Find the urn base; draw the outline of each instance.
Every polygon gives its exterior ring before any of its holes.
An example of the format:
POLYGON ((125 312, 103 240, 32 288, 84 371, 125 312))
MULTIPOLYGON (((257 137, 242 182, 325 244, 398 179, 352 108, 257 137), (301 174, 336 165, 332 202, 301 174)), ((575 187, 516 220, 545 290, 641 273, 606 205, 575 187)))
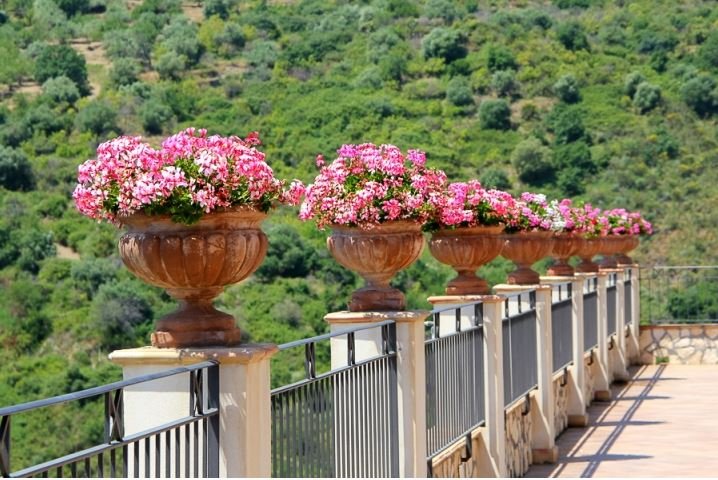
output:
POLYGON ((490 287, 487 281, 482 278, 475 275, 473 271, 469 272, 462 272, 448 283, 445 292, 448 295, 482 295, 491 293, 490 287))
POLYGON ((576 270, 564 260, 562 261, 558 261, 552 265, 547 269, 547 274, 550 276, 573 276, 576 270))
POLYGON ((400 311, 405 309, 406 303, 404 294, 397 289, 389 287, 385 288, 367 286, 354 291, 348 306, 349 311, 355 312, 378 311, 400 311))
POLYGON ((508 283, 514 285, 536 285, 540 283, 540 275, 535 271, 528 266, 520 266, 515 270, 508 274, 508 283))
POLYGON ((232 315, 219 311, 210 304, 205 302, 197 303, 181 302, 180 307, 174 312, 158 320, 156 329, 151 335, 151 346, 162 348, 207 347, 225 347, 238 345, 241 340, 241 330, 236 327, 235 319, 232 315))

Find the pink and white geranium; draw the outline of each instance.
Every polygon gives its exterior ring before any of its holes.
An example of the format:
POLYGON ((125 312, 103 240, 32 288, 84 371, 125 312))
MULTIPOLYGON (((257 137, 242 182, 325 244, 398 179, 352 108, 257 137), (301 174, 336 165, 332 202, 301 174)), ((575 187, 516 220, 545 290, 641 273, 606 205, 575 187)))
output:
POLYGON ((368 228, 388 221, 407 220, 423 223, 428 219, 433 208, 432 199, 436 199, 442 194, 446 181, 446 175, 440 170, 427 168, 425 153, 419 150, 409 150, 405 156, 395 145, 377 145, 366 143, 357 145, 349 144, 343 145, 338 151, 338 156, 330 165, 326 165, 322 156, 317 157, 317 164, 321 169, 314 182, 306 187, 306 196, 300 210, 300 219, 305 220, 314 219, 320 228, 333 224, 368 228))
POLYGON ((236 136, 224 137, 217 135, 207 136, 206 130, 189 128, 164 140, 160 149, 154 149, 137 137, 122 136, 101 144, 97 150, 97 158, 85 161, 78 169, 78 183, 72 195, 80 212, 94 219, 118 222, 121 217, 138 213, 171 215, 176 222, 189 223, 196 221, 205 213, 236 206, 249 206, 266 212, 275 202, 298 205, 304 190, 302 183, 295 181, 288 187, 274 176, 273 172, 265 160, 265 155, 255 148, 260 142, 255 131, 243 140, 236 136))
POLYGON ((639 235, 644 234, 649 235, 653 232, 651 223, 642 218, 640 212, 631 212, 621 208, 609 210, 604 212, 604 216, 606 217, 608 224, 607 234, 612 235, 639 235))
POLYGON ((479 181, 471 180, 467 182, 456 182, 448 185, 442 195, 432 197, 430 201, 434 207, 434 214, 427 224, 427 230, 431 231, 443 228, 451 228, 502 225, 506 222, 507 215, 515 208, 515 200, 509 193, 499 190, 483 188, 479 181))
POLYGON ((559 212, 553 210, 545 195, 524 192, 516 202, 514 208, 507 214, 506 231, 509 233, 524 231, 559 231, 563 229, 565 221, 559 212))

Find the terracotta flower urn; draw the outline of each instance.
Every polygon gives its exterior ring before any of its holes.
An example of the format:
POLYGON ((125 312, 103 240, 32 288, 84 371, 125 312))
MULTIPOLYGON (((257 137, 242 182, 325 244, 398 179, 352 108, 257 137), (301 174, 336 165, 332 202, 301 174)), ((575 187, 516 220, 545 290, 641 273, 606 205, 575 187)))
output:
POLYGON ((602 254, 602 259, 598 262, 599 266, 599 269, 613 269, 617 268, 617 263, 615 255, 619 253, 622 248, 622 244, 624 241, 624 235, 609 235, 601 239, 601 248, 599 253, 602 254))
POLYGON ((459 274, 450 281, 444 291, 449 295, 490 294, 490 287, 485 280, 476 275, 477 269, 497 257, 501 252, 505 239, 501 236, 504 226, 482 226, 440 230, 433 233, 429 243, 430 252, 438 261, 452 267, 459 274))
POLYGON ((508 284, 533 285, 540 283, 540 277, 538 273, 531 268, 532 264, 549 255, 552 251, 553 239, 554 233, 549 231, 522 231, 504 235, 505 243, 501 255, 510 260, 516 265, 516 269, 508 274, 508 284))
POLYGON ((620 244, 620 248, 615 256, 616 261, 617 265, 632 265, 635 263, 633 259, 626 254, 631 251, 638 247, 640 241, 638 235, 621 235, 622 242, 620 244))
POLYGON ((392 221, 374 226, 368 229, 336 225, 331 225, 332 233, 327 240, 328 249, 337 262, 346 268, 356 272, 365 280, 366 286, 353 292, 348 306, 350 311, 399 311, 405 309, 406 304, 404 294, 396 288, 391 287, 389 283, 396 273, 412 264, 420 256, 423 246, 423 239, 420 223, 408 221, 392 221))
POLYGON ((581 244, 584 240, 581 235, 568 232, 562 232, 555 235, 551 252, 554 262, 547 270, 548 275, 557 276, 573 276, 575 272, 574 268, 567 261, 579 252, 581 244))
POLYGON ((253 209, 240 208, 204 215, 196 224, 186 225, 173 222, 169 216, 151 216, 137 214, 119 219, 128 229, 119 242, 119 250, 123 261, 129 270, 145 282, 165 289, 169 295, 179 301, 179 308, 157 322, 156 330, 151 336, 152 346, 172 348, 237 345, 241 335, 233 316, 218 310, 213 306, 213 301, 225 287, 245 279, 259 267, 267 252, 268 241, 260 226, 266 215, 253 209))
POLYGON ((576 272, 585 273, 597 273, 599 270, 599 265, 593 261, 593 257, 599 254, 602 247, 602 237, 597 237, 595 238, 586 238, 581 244, 577 253, 581 261, 575 268, 576 272))

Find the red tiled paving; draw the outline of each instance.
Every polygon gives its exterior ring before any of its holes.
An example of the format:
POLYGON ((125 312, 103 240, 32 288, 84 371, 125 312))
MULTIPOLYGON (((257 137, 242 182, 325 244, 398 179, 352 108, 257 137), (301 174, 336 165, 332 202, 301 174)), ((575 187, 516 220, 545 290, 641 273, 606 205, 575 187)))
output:
POLYGON ((526 477, 718 477, 718 366, 698 365, 653 365, 631 368, 632 379, 628 384, 612 386, 613 402, 593 403, 588 410, 591 424, 586 428, 569 428, 556 439, 561 455, 556 465, 533 465, 526 477))

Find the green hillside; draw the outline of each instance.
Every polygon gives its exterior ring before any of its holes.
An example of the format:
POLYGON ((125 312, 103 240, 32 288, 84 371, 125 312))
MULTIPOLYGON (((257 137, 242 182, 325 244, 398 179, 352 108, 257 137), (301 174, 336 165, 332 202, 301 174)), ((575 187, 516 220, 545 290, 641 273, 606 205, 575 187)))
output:
MULTIPOLYGON (((718 9, 712 1, 635 0, 473 1, 430 0, 424 1, 382 0, 361 2, 208 0, 194 4, 172 0, 4 0, 0 10, 0 406, 74 390, 119 377, 119 370, 104 360, 111 349, 146 344, 154 320, 173 308, 169 296, 134 279, 122 266, 116 252, 117 229, 80 217, 70 200, 78 164, 93 155, 97 144, 118 134, 142 135, 154 142, 187 126, 204 127, 213 133, 242 135, 257 129, 269 162, 281 177, 310 181, 316 173, 314 157, 321 152, 329 159, 342 143, 370 141, 426 150, 430 166, 444 168, 452 180, 474 179, 517 193, 527 190, 588 200, 601 207, 639 209, 657 226, 657 235, 642 244, 636 257, 643 263, 709 264, 718 262, 718 129, 718 9)), ((296 220, 294 210, 277 211, 265 225, 271 241, 270 253, 257 275, 221 296, 220 306, 237 316, 248 340, 279 343, 324 332, 323 314, 341 309, 358 279, 331 260, 324 245, 326 234, 296 220)), ((426 308, 425 296, 439 291, 451 272, 425 253, 421 261, 397 277, 412 306, 426 308)), ((18 451, 66 424, 76 410, 64 411, 54 419, 29 419, 15 429, 18 451)), ((497 260, 483 273, 497 283, 507 270, 505 261, 497 260)), ((99 423, 67 438, 78 445, 101 430, 99 423)), ((277 382, 293 378, 288 360, 276 364, 277 382)))

